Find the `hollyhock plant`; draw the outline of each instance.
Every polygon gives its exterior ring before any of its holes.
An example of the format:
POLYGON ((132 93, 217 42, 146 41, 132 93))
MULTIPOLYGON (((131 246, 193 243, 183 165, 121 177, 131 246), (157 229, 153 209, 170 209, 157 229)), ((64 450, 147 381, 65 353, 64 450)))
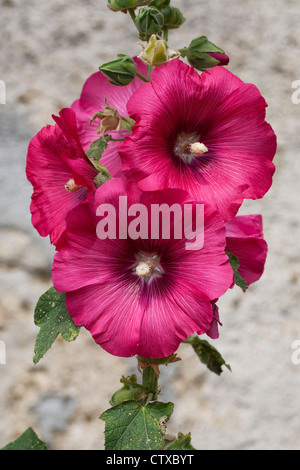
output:
MULTIPOLYGON (((111 354, 128 357, 137 354, 148 357, 157 358, 168 356, 176 351, 180 343, 189 335, 195 332, 202 334, 210 330, 214 317, 211 301, 220 296, 233 284, 233 273, 225 252, 225 228, 221 216, 207 204, 204 209, 204 244, 202 249, 194 251, 187 250, 185 246, 186 238, 176 239, 170 233, 170 239, 155 238, 98 239, 96 233, 97 220, 96 211, 94 204, 85 204, 68 214, 65 246, 55 256, 52 273, 55 288, 60 292, 66 292, 66 304, 69 314, 73 317, 75 324, 84 326, 90 331, 96 342, 111 354)), ((96 207, 102 204, 110 204, 114 206, 118 218, 119 195, 128 195, 128 205, 140 203, 149 208, 151 204, 180 204, 195 203, 185 191, 165 190, 154 192, 142 192, 132 186, 126 189, 123 177, 108 182, 98 189, 95 196, 96 207)), ((149 219, 149 231, 154 221, 149 219)))
POLYGON ((59 113, 59 117, 53 116, 57 124, 44 127, 30 142, 27 156, 26 175, 33 187, 32 201, 30 208, 32 215, 32 224, 42 237, 50 236, 51 243, 58 245, 61 236, 65 229, 65 219, 68 212, 81 203, 92 200, 94 192, 97 188, 95 180, 99 172, 93 165, 84 152, 79 141, 76 124, 76 117, 73 110, 66 108, 59 113))
POLYGON ((130 99, 127 106, 129 116, 136 121, 132 135, 126 138, 119 148, 124 173, 129 179, 137 181, 142 190, 153 190, 167 188, 184 188, 197 200, 209 201, 222 215, 225 220, 233 219, 244 199, 260 199, 270 188, 275 167, 272 161, 276 150, 276 137, 271 127, 265 120, 265 109, 267 105, 256 86, 242 82, 239 78, 223 67, 217 66, 199 75, 193 68, 178 59, 174 59, 154 69, 151 75, 151 82, 142 85, 130 99))
MULTIPOLYGON (((80 99, 75 101, 71 106, 76 114, 79 138, 83 148, 86 152, 90 146, 99 136, 98 127, 100 121, 96 119, 90 123, 92 117, 108 103, 110 107, 115 108, 120 116, 127 116, 127 102, 133 94, 143 83, 138 76, 128 86, 118 87, 110 84, 107 77, 103 73, 99 71, 90 76, 86 81, 83 87, 80 99)), ((109 171, 113 177, 119 177, 122 173, 122 164, 118 153, 118 149, 120 142, 110 141, 107 147, 104 151, 101 158, 101 162, 109 171)), ((147 66, 136 57, 134 59, 137 67, 137 71, 143 75, 147 75, 147 66)), ((115 139, 119 139, 120 136, 117 130, 111 130, 107 132, 115 139)), ((122 130, 122 136, 130 135, 130 131, 122 130)))
MULTIPOLYGON (((56 249, 52 267, 53 284, 38 300, 34 313, 34 324, 40 328, 35 343, 33 361, 36 365, 50 348, 59 334, 68 342, 76 340, 82 326, 89 331, 96 344, 110 354, 124 358, 136 355, 138 372, 142 375, 141 384, 135 374, 121 377, 122 388, 111 395, 111 407, 99 416, 105 423, 105 450, 155 450, 184 450, 194 451, 190 433, 166 438, 166 423, 173 412, 173 404, 159 401, 159 367, 182 360, 178 356, 189 343, 201 362, 212 372, 220 376, 224 366, 231 370, 219 352, 206 338, 217 339, 222 326, 218 300, 237 285, 245 293, 250 285, 260 279, 264 271, 268 247, 263 235, 262 217, 258 215, 238 215, 243 200, 262 198, 270 188, 275 168, 273 161, 276 149, 276 136, 266 120, 266 102, 255 85, 244 82, 228 70, 229 56, 204 36, 198 36, 186 47, 175 49, 169 42, 169 32, 175 33, 186 21, 183 13, 168 0, 109 0, 107 5, 112 13, 132 21, 143 50, 136 58, 123 53, 103 64, 86 80, 79 98, 53 118, 55 124, 44 127, 30 142, 27 156, 26 175, 33 187, 31 204, 32 224, 41 236, 49 236, 56 249)), ((13 442, 12 448, 37 448, 40 443, 30 428, 23 439, 13 442)), ((185 377, 183 398, 187 398, 191 378, 185 377)), ((106 464, 118 463, 115 455, 107 459, 106 464)))

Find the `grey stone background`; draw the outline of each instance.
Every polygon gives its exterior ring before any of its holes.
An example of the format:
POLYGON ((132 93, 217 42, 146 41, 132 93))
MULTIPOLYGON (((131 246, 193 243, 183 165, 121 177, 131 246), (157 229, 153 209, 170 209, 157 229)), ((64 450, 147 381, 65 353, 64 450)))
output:
MULTIPOLYGON (((102 63, 115 57, 117 53, 137 54, 140 50, 135 30, 126 15, 108 11, 105 0, 53 0, 49 2, 34 0, 0 0, 0 79, 6 82, 6 105, 0 105, 0 338, 6 345, 6 365, 0 365, 0 448, 31 425, 52 449, 102 449, 104 424, 98 417, 107 408, 110 396, 119 386, 120 376, 136 371, 136 361, 110 356, 94 343, 88 332, 82 331, 75 342, 68 344, 59 339, 37 366, 33 366, 32 359, 37 329, 33 322, 33 311, 39 297, 51 284, 50 270, 53 251, 47 240, 40 238, 31 226, 29 209, 31 189, 25 177, 25 160, 29 141, 42 126, 52 122, 51 115, 78 98, 84 81, 102 63)), ((269 104, 267 117, 278 137, 278 150, 275 160, 277 168, 273 186, 263 200, 249 202, 242 207, 242 213, 262 213, 264 220, 264 233, 270 248, 264 276, 244 294, 237 288, 227 293, 220 303, 222 326, 220 339, 214 343, 232 368, 232 374, 227 370, 219 377, 207 372, 186 344, 178 351, 182 361, 161 369, 162 400, 174 400, 176 410, 167 427, 170 433, 191 432, 196 449, 300 449, 300 366, 292 363, 292 343, 300 338, 299 280, 300 274, 299 218, 300 138, 299 126, 300 106, 292 103, 292 82, 300 78, 300 2, 295 0, 243 0, 172 0, 182 10, 188 20, 179 31, 170 33, 170 45, 175 48, 185 46, 196 36, 203 35, 225 49, 231 59, 229 69, 245 81, 255 83, 269 104)))

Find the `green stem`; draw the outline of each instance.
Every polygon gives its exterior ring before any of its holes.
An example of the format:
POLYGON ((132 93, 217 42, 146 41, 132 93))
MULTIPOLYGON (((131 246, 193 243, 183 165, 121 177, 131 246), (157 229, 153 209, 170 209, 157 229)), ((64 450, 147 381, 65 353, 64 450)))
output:
POLYGON ((149 65, 148 66, 148 79, 150 82, 150 75, 153 69, 153 66, 149 65))
POLYGON ((184 47, 186 48, 178 49, 178 50, 183 58, 185 58, 187 56, 188 48, 184 47))
POLYGON ((166 43, 168 42, 168 28, 164 27, 166 28, 163 28, 163 38, 166 43))
POLYGON ((133 8, 129 8, 128 11, 134 23, 135 23, 136 16, 135 12, 133 8))
POLYGON ((148 366, 143 369, 143 375, 142 384, 146 389, 148 393, 148 396, 152 394, 151 399, 155 399, 157 398, 157 394, 158 382, 157 375, 155 371, 152 366, 148 366))
POLYGON ((145 82, 150 82, 150 80, 138 72, 136 74, 137 78, 138 77, 145 82))
POLYGON ((110 141, 115 142, 124 141, 125 139, 126 138, 117 139, 111 138, 110 141))

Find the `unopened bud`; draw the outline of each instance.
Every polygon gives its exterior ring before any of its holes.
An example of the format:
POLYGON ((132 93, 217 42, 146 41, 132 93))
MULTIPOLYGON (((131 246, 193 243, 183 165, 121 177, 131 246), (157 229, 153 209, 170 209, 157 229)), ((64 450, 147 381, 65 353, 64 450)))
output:
POLYGON ((110 83, 117 86, 125 86, 129 84, 134 80, 136 76, 137 70, 136 64, 132 58, 126 55, 119 54, 117 59, 106 63, 99 67, 99 69, 104 75, 108 77, 110 83))
POLYGON ((208 40, 206 36, 201 36, 201 37, 194 39, 187 48, 181 49, 180 50, 181 55, 186 58, 191 65, 198 70, 203 71, 218 65, 227 65, 229 62, 229 58, 222 49, 212 43, 208 40))
POLYGON ((151 0, 108 0, 108 6, 111 10, 116 11, 122 11, 126 12, 127 9, 132 9, 149 4, 151 0))
POLYGON ((109 403, 113 406, 119 405, 125 401, 132 400, 137 400, 142 396, 140 395, 145 394, 145 393, 142 388, 137 388, 125 386, 123 388, 115 392, 112 397, 109 403))
POLYGON ((164 23, 164 18, 161 12, 157 8, 151 7, 146 7, 140 9, 136 17, 135 22, 137 28, 139 32, 140 38, 142 40, 147 40, 154 34, 161 35, 164 23))
POLYGON ((186 20, 186 19, 178 8, 173 7, 169 6, 166 6, 160 10, 163 15, 164 19, 164 27, 168 28, 169 29, 176 29, 180 27, 186 20))
POLYGON ((161 65, 169 60, 174 58, 178 58, 180 55, 179 51, 173 49, 169 49, 166 43, 163 39, 157 39, 156 35, 152 35, 146 47, 143 46, 143 51, 139 54, 138 58, 148 65, 155 66, 161 65))
POLYGON ((162 64, 168 61, 168 48, 166 43, 164 40, 156 38, 156 35, 152 35, 147 45, 142 52, 138 56, 144 63, 148 65, 157 66, 162 64))
POLYGON ((161 9, 167 6, 169 6, 170 2, 170 0, 155 0, 151 2, 149 6, 151 6, 155 7, 159 9, 161 9))

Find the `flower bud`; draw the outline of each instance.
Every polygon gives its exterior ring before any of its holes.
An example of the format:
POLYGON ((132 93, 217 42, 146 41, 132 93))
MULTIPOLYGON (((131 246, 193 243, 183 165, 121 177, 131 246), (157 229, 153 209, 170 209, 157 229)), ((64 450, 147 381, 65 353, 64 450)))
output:
POLYGON ((114 406, 128 400, 132 400, 139 401, 144 395, 146 398, 146 390, 143 386, 138 384, 136 375, 132 375, 130 376, 121 378, 120 382, 124 384, 122 388, 114 393, 109 403, 114 406))
POLYGON ((168 28, 169 29, 175 29, 180 27, 186 20, 186 19, 182 14, 179 9, 174 7, 168 6, 166 6, 160 10, 163 15, 164 19, 164 27, 168 28))
POLYGON ((125 86, 132 82, 136 78, 137 69, 136 65, 134 61, 131 57, 122 54, 118 54, 118 58, 112 61, 106 63, 99 67, 99 69, 104 75, 108 77, 110 83, 117 86, 125 86))
POLYGON ((116 11, 125 11, 130 8, 136 8, 145 5, 149 4, 151 0, 108 0, 108 6, 111 10, 116 11))
POLYGON ((168 61, 168 48, 166 43, 164 40, 156 38, 156 35, 152 35, 147 45, 142 52, 138 56, 144 63, 148 65, 157 66, 162 64, 168 61))
POLYGON ((166 42, 162 39, 157 39, 156 35, 152 35, 146 47, 143 46, 143 51, 139 54, 138 58, 148 65, 155 66, 161 65, 169 60, 174 58, 178 58, 180 55, 179 51, 173 49, 169 49, 166 42))
POLYGON ((227 65, 229 62, 229 58, 222 49, 212 43, 208 40, 206 36, 201 36, 201 37, 194 39, 190 44, 188 48, 181 49, 179 50, 182 56, 183 57, 187 57, 188 62, 195 68, 198 70, 203 71, 218 65, 227 65))
POLYGON ((137 28, 140 34, 140 40, 147 40, 154 34, 161 35, 164 22, 164 18, 161 12, 157 8, 151 7, 146 7, 140 9, 136 17, 135 22, 137 28))
POLYGON ((111 398, 110 403, 113 406, 119 405, 125 401, 130 400, 137 400, 140 396, 141 394, 141 390, 129 388, 130 387, 123 387, 123 388, 115 392, 111 398))
POLYGON ((161 9, 165 7, 169 6, 170 2, 170 0, 155 0, 151 2, 149 6, 159 8, 157 9, 161 9))

